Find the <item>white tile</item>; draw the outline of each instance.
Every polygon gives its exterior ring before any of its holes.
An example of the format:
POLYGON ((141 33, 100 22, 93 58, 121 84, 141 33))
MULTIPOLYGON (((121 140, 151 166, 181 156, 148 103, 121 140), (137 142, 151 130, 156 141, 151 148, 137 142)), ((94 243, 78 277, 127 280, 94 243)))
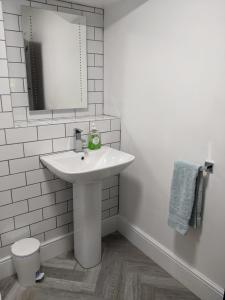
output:
POLYGON ((10 94, 9 79, 7 78, 0 78, 0 94, 10 94))
POLYGON ((65 202, 65 201, 73 199, 73 191, 70 187, 70 189, 68 189, 56 192, 56 203, 58 203, 65 202))
POLYGON ((50 206, 54 204, 55 204, 55 194, 49 194, 47 195, 43 195, 38 197, 32 198, 28 200, 29 208, 30 212, 31 211, 45 207, 50 206))
POLYGON ((19 202, 7 205, 1 207, 0 212, 0 220, 6 219, 20 214, 25 213, 28 211, 27 201, 22 201, 20 202, 19 202))
POLYGON ((23 173, 19 173, 21 174, 10 175, 2 177, 0 177, 0 191, 2 191, 14 188, 20 187, 26 185, 25 174, 23 173))
POLYGON ((62 124, 58 124, 60 125, 56 125, 40 126, 38 128, 38 138, 39 140, 50 139, 56 138, 65 137, 65 126, 62 124))
POLYGON ((3 247, 4 246, 11 244, 23 238, 26 238, 30 236, 30 233, 28 225, 27 227, 22 228, 2 234, 1 237, 3 247))
POLYGON ((75 123, 70 123, 66 124, 66 136, 73 136, 74 138, 74 129, 77 128, 82 130, 82 134, 88 134, 89 132, 89 122, 77 122, 75 123))
POLYGON ((71 150, 75 148, 75 138, 73 137, 69 137, 65 138, 55 139, 53 141, 53 151, 55 152, 62 151, 71 150))
POLYGON ((88 92, 95 91, 95 81, 93 80, 88 80, 88 92))
POLYGON ((102 41, 104 40, 104 33, 103 28, 99 28, 95 27, 95 40, 102 41))
POLYGON ((103 54, 103 42, 101 41, 96 41, 88 40, 87 43, 87 52, 90 53, 94 53, 103 54))
POLYGON ((2 2, 0 2, 0 20, 3 20, 3 13, 2 6, 2 2))
POLYGON ((25 0, 19 0, 21 1, 15 0, 8 0, 4 1, 3 5, 4 11, 9 13, 16 14, 21 14, 21 5, 27 5, 27 1, 25 0))
POLYGON ((24 107, 15 107, 17 108, 13 108, 13 111, 14 121, 20 121, 25 120, 27 119, 26 108, 24 107))
POLYGON ((82 15, 82 12, 78 10, 72 9, 65 7, 58 6, 58 11, 67 13, 72 14, 70 13, 78 15, 82 15))
POLYGON ((12 47, 7 47, 7 54, 8 62, 21 62, 21 55, 20 48, 12 47))
POLYGON ((111 122, 111 129, 112 131, 116 130, 120 130, 121 129, 120 125, 121 127, 120 123, 120 119, 112 119, 111 122))
POLYGON ((61 227, 60 227, 46 232, 45 234, 45 238, 46 240, 53 239, 53 238, 61 236, 66 234, 67 232, 68 234, 68 226, 66 225, 61 227))
POLYGON ((103 16, 98 14, 92 13, 88 13, 84 12, 84 15, 86 15, 86 24, 89 26, 103 27, 104 25, 104 21, 103 16))
POLYGON ((88 54, 88 59, 87 57, 88 62, 88 66, 91 67, 91 66, 95 66, 95 58, 94 54, 88 54))
POLYGON ((101 137, 103 145, 104 144, 108 144, 118 142, 120 141, 120 131, 111 131, 113 132, 102 133, 101 137))
POLYGON ((11 92, 24 92, 24 88, 23 79, 19 78, 10 78, 10 86, 11 92))
POLYGON ((17 144, 13 145, 6 145, 0 146, 0 161, 11 159, 23 157, 24 156, 23 152, 23 148, 22 144, 17 144))
POLYGON ((109 199, 109 189, 106 189, 102 191, 102 200, 106 200, 109 199))
POLYGON ((98 91, 104 91, 104 81, 102 80, 95 80, 95 90, 98 91))
POLYGON ((31 198, 36 197, 41 195, 41 189, 40 184, 36 184, 32 185, 28 185, 20 188, 14 189, 12 190, 12 194, 13 202, 15 202, 28 199, 31 198))
POLYGON ((21 61, 24 62, 25 62, 25 53, 24 48, 20 48, 21 56, 21 61))
POLYGON ((3 21, 0 21, 0 40, 5 40, 5 35, 3 21))
POLYGON ((113 198, 108 200, 103 201, 102 204, 102 209, 103 211, 107 209, 111 209, 110 208, 118 206, 118 197, 113 198))
POLYGON ((19 17, 16 15, 12 14, 4 13, 4 26, 5 30, 10 30, 19 31, 19 17))
POLYGON ((49 153, 52 152, 52 142, 49 140, 45 140, 47 141, 41 141, 26 143, 24 144, 24 148, 25 156, 33 156, 41 154, 49 153))
POLYGON ((4 130, 0 130, 0 145, 4 145, 6 143, 4 130))
POLYGON ((83 11, 87 11, 94 12, 94 8, 93 7, 87 6, 76 4, 72 4, 72 8, 83 11))
POLYGON ((8 162, 6 161, 2 162, 0 162, 0 176, 4 176, 9 174, 9 169, 8 162))
POLYGON ((33 141, 37 140, 37 132, 36 127, 28 127, 26 128, 21 128, 7 129, 6 132, 6 139, 8 144, 19 143, 33 141))
POLYGON ((104 109, 103 104, 96 104, 96 115, 100 115, 104 114, 104 109))
POLYGON ((35 210, 37 211, 27 213, 25 214, 20 215, 15 217, 15 227, 18 228, 35 223, 36 223, 42 220, 42 210, 35 210))
POLYGON ((87 39, 90 40, 94 40, 94 27, 87 26, 87 39))
POLYGON ((94 121, 94 123, 96 127, 97 130, 101 132, 106 132, 110 131, 110 120, 102 120, 100 121, 94 121))
POLYGON ((68 183, 65 183, 67 182, 60 180, 62 179, 57 179, 53 180, 44 182, 41 183, 42 192, 43 194, 47 194, 53 192, 54 192, 65 189, 68 187, 68 183))
POLYGON ((89 116, 87 117, 94 116, 95 116, 95 104, 88 104, 88 107, 85 109, 80 109, 76 110, 76 117, 82 117, 89 116))
POLYGON ((73 199, 72 199, 68 201, 68 212, 71 211, 73 211, 73 199))
POLYGON ((13 218, 11 218, 4 220, 0 221, 0 234, 10 231, 14 229, 14 223, 13 218))
POLYGON ((4 205, 9 204, 12 202, 11 195, 11 191, 10 190, 6 191, 0 192, 0 206, 4 205))
POLYGON ((24 47, 23 36, 22 37, 22 32, 11 31, 7 31, 5 32, 6 44, 7 46, 22 47, 24 47))
POLYGON ((3 247, 3 245, 0 249, 0 258, 5 258, 5 257, 10 255, 11 253, 11 248, 10 250, 11 246, 7 246, 3 247))
POLYGON ((0 77, 8 77, 8 71, 7 60, 3 59, 4 60, 0 60, 0 77))
POLYGON ((103 68, 101 67, 88 67, 88 79, 103 79, 103 68))
POLYGON ((6 59, 6 50, 5 41, 0 41, 0 58, 2 59, 6 59))
POLYGON ((26 67, 24 63, 8 63, 9 73, 9 77, 16 77, 25 78, 26 76, 26 67))
POLYGON ((29 107, 27 110, 27 119, 30 120, 35 120, 39 119, 37 120, 46 119, 51 119, 52 117, 52 112, 50 111, 29 111, 29 107))
POLYGON ((38 170, 30 171, 26 173, 27 180, 27 184, 32 184, 42 182, 47 180, 51 180, 53 178, 53 174, 47 169, 40 169, 38 170))
POLYGON ((48 219, 56 216, 62 215, 62 214, 67 212, 67 203, 63 202, 65 203, 62 203, 54 205, 44 208, 43 209, 43 215, 44 219, 48 219))
POLYGON ((57 226, 63 226, 63 225, 71 223, 73 220, 73 212, 68 212, 70 213, 67 213, 57 217, 57 226))
POLYGON ((92 104, 95 103, 103 103, 104 99, 103 96, 103 92, 88 92, 88 102, 92 104))
POLYGON ((10 172, 13 173, 17 173, 27 171, 36 170, 34 169, 39 169, 39 158, 37 155, 36 157, 32 157, 17 159, 9 161, 10 168, 10 172))
POLYGON ((95 66, 98 67, 103 67, 104 63, 104 56, 99 54, 95 54, 95 66))
POLYGON ((52 230, 52 229, 56 228, 56 220, 55 218, 51 218, 53 219, 49 219, 35 224, 30 225, 31 233, 31 235, 33 235, 45 232, 46 231, 52 230))
POLYGON ((117 176, 114 176, 107 178, 103 180, 103 188, 106 189, 112 187, 116 185, 118 185, 118 181, 117 176))
POLYGON ((111 146, 113 149, 120 150, 120 142, 116 142, 118 143, 111 143, 111 146))
POLYGON ((59 5, 59 6, 71 8, 71 3, 66 2, 62 1, 52 0, 47 0, 47 4, 55 5, 59 5))
POLYGON ((97 13, 103 15, 104 14, 104 10, 100 8, 95 8, 95 13, 97 13))
POLYGON ((37 239, 42 243, 45 241, 44 233, 40 233, 42 234, 32 235, 34 236, 30 235, 33 237, 37 239))
POLYGON ((9 128, 14 126, 13 117, 12 113, 10 112, 2 112, 4 113, 0 113, 0 128, 9 128))
POLYGON ((63 110, 56 110, 54 111, 53 109, 53 118, 74 118, 75 116, 75 111, 72 109, 65 109, 63 110))
POLYGON ((109 218, 109 210, 106 210, 102 212, 102 220, 109 218))
POLYGON ((26 93, 12 93, 11 98, 12 96, 12 105, 13 107, 28 106, 28 94, 26 93))
POLYGON ((1 96, 2 102, 2 108, 4 112, 11 111, 12 111, 11 98, 11 96, 9 95, 3 95, 1 96))
POLYGON ((112 198, 116 196, 118 196, 119 192, 119 187, 117 186, 113 187, 111 187, 110 190, 110 198, 112 198))
POLYGON ((26 92, 28 92, 27 79, 25 78, 23 79, 24 83, 24 92, 28 93, 26 92))
POLYGON ((110 217, 114 216, 118 214, 118 207, 114 207, 110 209, 110 217))

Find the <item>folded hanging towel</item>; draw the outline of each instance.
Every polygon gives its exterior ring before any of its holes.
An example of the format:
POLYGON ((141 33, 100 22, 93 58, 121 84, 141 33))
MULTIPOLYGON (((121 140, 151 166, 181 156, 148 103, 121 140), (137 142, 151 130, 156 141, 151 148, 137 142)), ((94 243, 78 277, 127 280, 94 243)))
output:
POLYGON ((199 171, 198 176, 196 182, 196 187, 194 204, 193 206, 191 218, 189 224, 191 226, 195 229, 199 228, 201 226, 202 222, 203 203, 204 191, 203 193, 204 187, 204 179, 203 172, 201 171, 199 171))
POLYGON ((188 163, 187 162, 177 161, 174 165, 173 180, 172 178, 171 193, 169 213, 168 224, 170 226, 183 235, 187 233, 190 225, 196 228, 200 222, 201 218, 202 206, 203 182, 203 176, 200 170, 201 166, 188 163))

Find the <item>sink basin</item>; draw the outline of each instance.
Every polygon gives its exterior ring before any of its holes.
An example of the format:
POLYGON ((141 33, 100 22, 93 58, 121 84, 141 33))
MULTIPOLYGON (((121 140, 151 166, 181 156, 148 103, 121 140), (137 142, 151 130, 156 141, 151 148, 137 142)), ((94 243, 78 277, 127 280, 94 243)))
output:
POLYGON ((49 155, 43 156, 41 158, 42 163, 50 170, 60 178, 64 180, 73 183, 78 182, 89 182, 101 180, 105 178, 119 173, 134 160, 134 156, 114 149, 109 147, 104 146, 100 149, 95 151, 91 150, 88 150, 86 155, 72 151, 49 155))
POLYGON ((121 173, 120 172, 134 161, 135 157, 129 154, 105 146, 98 150, 88 150, 87 153, 78 153, 71 151, 48 155, 43 156, 40 158, 43 164, 52 172, 60 178, 73 184, 73 207, 74 229, 74 255, 77 261, 85 268, 90 268, 96 266, 101 260, 101 230, 102 208, 102 179, 121 173))

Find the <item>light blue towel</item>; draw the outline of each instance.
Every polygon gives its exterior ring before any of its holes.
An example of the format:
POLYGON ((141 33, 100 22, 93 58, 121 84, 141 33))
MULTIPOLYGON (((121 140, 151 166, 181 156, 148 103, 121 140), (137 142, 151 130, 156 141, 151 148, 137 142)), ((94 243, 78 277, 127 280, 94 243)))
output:
POLYGON ((196 165, 181 161, 177 161, 174 165, 173 179, 172 179, 170 203, 168 223, 170 226, 183 235, 187 233, 190 223, 197 226, 195 218, 197 214, 198 203, 199 197, 202 197, 202 193, 198 193, 198 191, 202 191, 201 187, 199 190, 199 183, 202 183, 202 181, 197 180, 200 173, 200 165, 196 165))

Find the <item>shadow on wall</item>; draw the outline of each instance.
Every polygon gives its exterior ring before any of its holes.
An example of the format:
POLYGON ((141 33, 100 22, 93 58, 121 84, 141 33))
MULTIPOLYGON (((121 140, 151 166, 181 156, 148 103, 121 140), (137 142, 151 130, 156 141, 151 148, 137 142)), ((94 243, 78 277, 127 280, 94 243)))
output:
POLYGON ((194 265, 196 260, 196 253, 198 245, 199 244, 204 224, 204 209, 205 197, 209 179, 209 175, 208 175, 204 178, 204 182, 203 207, 203 218, 202 225, 199 229, 195 230, 190 227, 189 231, 187 235, 183 236, 178 233, 175 233, 174 242, 174 247, 178 256, 182 257, 183 256, 184 258, 189 264, 194 265))
POLYGON ((130 13, 138 7, 149 1, 150 0, 125 0, 121 1, 117 1, 111 4, 110 4, 106 7, 107 17, 105 23, 105 28, 109 27, 112 24, 116 22, 122 18, 130 13))

